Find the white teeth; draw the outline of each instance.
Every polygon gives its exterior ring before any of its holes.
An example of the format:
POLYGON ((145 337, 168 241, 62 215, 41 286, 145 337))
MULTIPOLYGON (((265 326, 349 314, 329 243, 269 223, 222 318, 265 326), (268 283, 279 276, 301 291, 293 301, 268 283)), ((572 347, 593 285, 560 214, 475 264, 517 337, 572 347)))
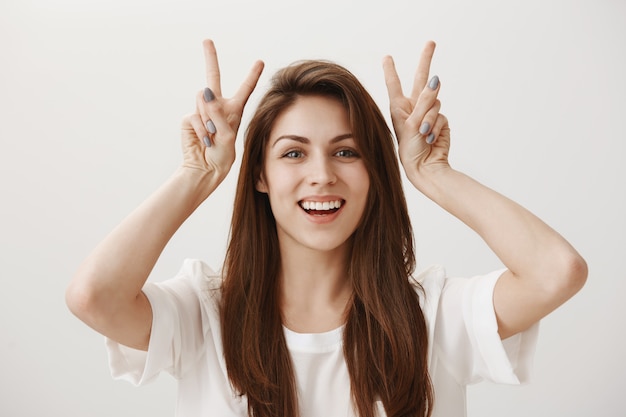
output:
POLYGON ((342 200, 337 200, 333 201, 318 202, 314 201, 302 201, 301 204, 302 208, 306 210, 326 211, 327 210, 338 209, 342 204, 342 200))

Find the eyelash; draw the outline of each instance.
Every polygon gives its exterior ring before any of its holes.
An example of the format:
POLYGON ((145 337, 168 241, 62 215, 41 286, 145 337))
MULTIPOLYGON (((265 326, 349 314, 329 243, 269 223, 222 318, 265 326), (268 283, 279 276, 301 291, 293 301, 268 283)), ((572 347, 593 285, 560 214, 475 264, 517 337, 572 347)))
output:
MULTIPOLYGON (((360 155, 356 151, 352 149, 347 148, 345 149, 341 149, 334 153, 334 155, 344 158, 358 158, 360 155), (344 154, 343 156, 339 154, 344 154)), ((294 159, 301 158, 304 152, 300 150, 294 149, 295 150, 290 150, 284 153, 282 156, 284 158, 294 159)))
POLYGON ((349 149, 342 149, 336 152, 335 155, 339 154, 340 153, 347 153, 350 154, 343 157, 352 158, 357 158, 360 156, 355 150, 351 149, 347 148, 349 149))
POLYGON ((284 158, 295 159, 303 157, 302 156, 303 152, 299 150, 291 150, 289 151, 288 151, 281 156, 284 158), (295 154, 298 154, 298 156, 293 155, 295 154))

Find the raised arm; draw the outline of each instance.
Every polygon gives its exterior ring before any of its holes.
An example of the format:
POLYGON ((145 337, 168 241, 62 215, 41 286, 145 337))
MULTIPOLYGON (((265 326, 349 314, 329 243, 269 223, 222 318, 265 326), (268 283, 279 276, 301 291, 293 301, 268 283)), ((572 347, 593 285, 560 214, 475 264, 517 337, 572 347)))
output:
POLYGON ((183 163, 172 177, 116 227, 94 250, 80 266, 66 291, 66 303, 74 314, 97 331, 124 345, 140 349, 147 349, 150 335, 152 316, 151 308, 142 288, 164 247, 176 231, 191 214, 219 185, 230 169, 235 157, 235 140, 244 107, 258 80, 263 68, 262 62, 255 63, 247 77, 235 95, 230 100, 221 96, 220 75, 216 51, 212 41, 206 40, 203 44, 206 61, 207 87, 198 93, 196 99, 196 111, 182 120, 182 135, 183 163))
POLYGON ((399 143, 399 156, 408 178, 417 189, 478 233, 495 253, 508 269, 498 281, 494 294, 494 306, 498 322, 500 336, 504 339, 528 328, 573 296, 583 285, 587 276, 587 267, 585 262, 572 246, 561 236, 537 217, 516 203, 450 167, 448 160, 450 145, 450 131, 446 117, 440 113, 440 103, 437 97, 440 87, 439 79, 435 76, 429 78, 430 66, 435 47, 434 42, 428 42, 423 50, 415 77, 412 91, 409 96, 404 96, 391 56, 385 58, 383 64, 389 95, 392 121, 399 143))

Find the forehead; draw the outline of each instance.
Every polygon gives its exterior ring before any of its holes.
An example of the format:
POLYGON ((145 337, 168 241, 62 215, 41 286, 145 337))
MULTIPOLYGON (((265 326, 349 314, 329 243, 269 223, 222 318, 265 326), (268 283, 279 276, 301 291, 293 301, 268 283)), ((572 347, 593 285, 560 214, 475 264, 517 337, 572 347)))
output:
POLYGON ((335 137, 339 134, 351 133, 351 128, 348 113, 343 104, 337 99, 332 97, 315 95, 300 96, 276 118, 270 133, 270 142, 280 136, 285 135, 293 135, 302 136, 310 139, 319 138, 335 137))

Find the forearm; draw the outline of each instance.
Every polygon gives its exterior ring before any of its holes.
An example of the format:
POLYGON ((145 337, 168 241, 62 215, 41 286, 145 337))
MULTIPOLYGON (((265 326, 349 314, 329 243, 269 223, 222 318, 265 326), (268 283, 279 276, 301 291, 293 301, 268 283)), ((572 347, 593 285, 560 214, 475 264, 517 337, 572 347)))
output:
MULTIPOLYGON (((413 173, 409 176, 413 184, 432 200, 478 233, 504 264, 515 276, 540 280, 547 276, 554 277, 569 267, 569 263, 575 261, 578 255, 566 240, 537 217, 518 204, 467 176, 448 167, 441 167, 428 173, 413 173)), ((542 284, 550 285, 546 280, 542 284)))
POLYGON ((210 173, 182 167, 164 184, 116 227, 94 250, 84 261, 77 271, 70 287, 80 288, 83 293, 88 292, 91 299, 95 294, 98 298, 113 301, 120 299, 130 299, 137 296, 167 243, 176 231, 189 216, 218 185, 219 179, 210 173))

